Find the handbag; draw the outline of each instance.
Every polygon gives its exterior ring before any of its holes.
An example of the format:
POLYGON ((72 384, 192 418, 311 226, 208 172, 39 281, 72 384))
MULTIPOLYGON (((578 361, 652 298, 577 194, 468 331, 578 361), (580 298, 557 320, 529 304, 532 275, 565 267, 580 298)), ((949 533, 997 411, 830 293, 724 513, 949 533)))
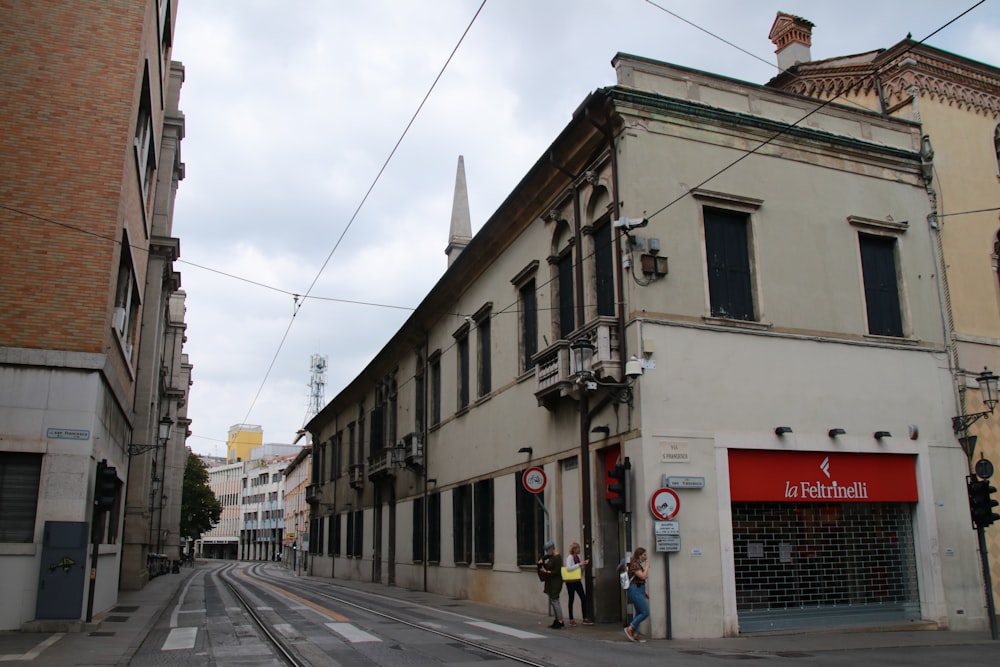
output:
POLYGON ((580 581, 582 578, 582 567, 579 567, 573 570, 569 570, 564 565, 561 569, 561 574, 563 581, 580 581))

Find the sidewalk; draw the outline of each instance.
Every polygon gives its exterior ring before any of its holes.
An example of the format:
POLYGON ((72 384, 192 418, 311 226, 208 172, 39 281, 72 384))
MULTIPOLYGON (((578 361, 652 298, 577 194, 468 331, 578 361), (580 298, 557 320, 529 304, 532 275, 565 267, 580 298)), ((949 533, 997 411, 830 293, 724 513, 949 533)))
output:
POLYGON ((172 602, 184 584, 196 570, 196 567, 182 567, 179 574, 165 574, 152 579, 141 591, 120 591, 117 605, 97 616, 79 632, 59 633, 44 633, 0 632, 0 663, 7 665, 30 665, 50 667, 74 667, 78 665, 127 665, 162 613, 169 613, 172 602))
MULTIPOLYGON (((117 606, 94 618, 95 622, 79 633, 0 633, 0 664, 55 667, 75 667, 79 665, 127 665, 161 615, 170 612, 174 601, 187 581, 204 563, 184 568, 178 574, 166 574, 153 579, 142 590, 120 592, 117 606)), ((724 639, 694 639, 648 640, 647 647, 734 657, 762 657, 768 655, 788 657, 816 652, 872 648, 949 646, 993 643, 988 630, 969 632, 880 628, 865 628, 818 632, 766 634, 724 639)), ((434 594, 363 582, 336 580, 337 584, 384 596, 432 606, 446 607, 457 613, 478 617, 512 627, 568 638, 579 636, 609 642, 627 642, 619 623, 609 623, 549 630, 551 619, 545 615, 492 606, 467 600, 457 600, 434 594)), ((330 582, 326 579, 302 576, 320 582, 330 582)))

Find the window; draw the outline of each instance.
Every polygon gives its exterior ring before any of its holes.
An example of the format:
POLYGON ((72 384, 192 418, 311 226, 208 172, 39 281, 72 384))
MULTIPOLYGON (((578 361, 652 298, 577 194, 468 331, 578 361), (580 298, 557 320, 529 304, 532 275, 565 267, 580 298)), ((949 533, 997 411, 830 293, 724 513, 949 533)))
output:
POLYGON ((537 301, 535 287, 535 280, 532 279, 519 288, 520 330, 521 362, 523 371, 527 371, 535 367, 533 359, 538 350, 538 324, 537 301))
POLYGON ((469 564, 472 559, 472 487, 467 484, 455 488, 452 493, 453 497, 454 556, 455 564, 469 564))
POLYGON ((859 234, 859 239, 868 323, 868 333, 873 335, 901 337, 903 333, 895 255, 896 245, 896 238, 863 234, 859 234))
POLYGON ((748 236, 749 216, 744 213, 704 207, 704 219, 709 291, 711 315, 715 317, 737 320, 751 321, 755 320, 752 291, 752 280, 749 255, 748 236))
POLYGON ((544 510, 541 502, 541 496, 527 491, 523 484, 523 472, 519 472, 515 475, 516 491, 516 521, 517 561, 518 565, 533 565, 541 553, 544 539, 544 510))
POLYGON ((998 173, 1000 173, 1000 123, 995 127, 994 136, 994 144, 995 154, 997 162, 998 173))
POLYGON ((494 544, 493 479, 487 479, 475 483, 474 504, 475 546, 474 559, 477 564, 492 564, 494 544))
POLYGON ((414 386, 414 428, 417 433, 423 433, 425 426, 426 407, 425 404, 426 388, 425 384, 426 378, 423 358, 417 354, 415 369, 414 386))
POLYGON ((489 304, 478 312, 474 317, 477 327, 477 359, 478 397, 484 397, 492 391, 491 362, 491 314, 492 304, 489 304))
POLYGON ((34 538, 38 493, 41 469, 42 455, 38 454, 14 452, 0 452, 0 543, 32 543, 34 538))
POLYGON ((567 339, 575 327, 575 321, 573 259, 572 251, 567 251, 559 257, 557 262, 558 282, 558 300, 559 330, 560 338, 567 339))
POLYGON ((441 522, 440 493, 436 493, 428 496, 427 519, 427 558, 428 562, 435 563, 440 562, 441 556, 441 522))
POLYGON ((131 365, 133 358, 140 302, 138 285, 131 253, 131 247, 127 234, 123 233, 120 251, 119 266, 117 278, 115 302, 112 318, 112 326, 117 333, 124 355, 131 365))
POLYGON ((470 365, 469 354, 468 326, 466 324, 456 335, 457 361, 457 389, 458 411, 462 410, 468 407, 470 399, 469 376, 470 365))
POLYGON ((143 200, 148 208, 151 199, 151 195, 153 188, 156 154, 154 142, 153 120, 148 67, 147 63, 144 73, 137 117, 134 144, 140 188, 143 195, 143 200))
POLYGON ((348 426, 348 466, 354 465, 356 458, 356 441, 355 434, 356 426, 355 422, 351 422, 348 426))
POLYGON ((347 512, 347 542, 346 549, 348 557, 357 558, 361 558, 363 553, 363 510, 357 510, 352 512, 347 512))
POLYGON ((431 424, 436 425, 440 423, 441 419, 441 374, 440 351, 436 351, 430 360, 430 371, 431 413, 431 424))
POLYGON ((603 224, 595 230, 593 238, 594 244, 594 252, 597 310, 597 316, 615 316, 614 269, 614 255, 613 248, 612 227, 609 220, 605 219, 603 224))
POLYGON ((331 528, 329 538, 328 552, 330 555, 339 556, 341 553, 340 544, 341 546, 341 514, 337 514, 331 517, 331 528))
POLYGON ((343 438, 344 434, 342 430, 338 431, 332 443, 332 447, 331 458, 332 456, 330 481, 334 481, 342 475, 343 469, 343 438))
POLYGON ((413 562, 422 562, 424 558, 424 503, 422 497, 417 497, 413 503, 412 528, 412 558, 413 562))

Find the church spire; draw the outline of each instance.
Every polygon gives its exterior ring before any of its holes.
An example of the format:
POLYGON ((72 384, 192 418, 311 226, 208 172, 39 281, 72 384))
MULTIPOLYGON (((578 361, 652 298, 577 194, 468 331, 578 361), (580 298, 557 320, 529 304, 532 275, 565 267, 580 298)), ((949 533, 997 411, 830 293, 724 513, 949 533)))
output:
POLYGON ((445 250, 448 260, 449 268, 468 244, 472 237, 470 213, 463 156, 459 156, 458 162, 448 245, 445 250))

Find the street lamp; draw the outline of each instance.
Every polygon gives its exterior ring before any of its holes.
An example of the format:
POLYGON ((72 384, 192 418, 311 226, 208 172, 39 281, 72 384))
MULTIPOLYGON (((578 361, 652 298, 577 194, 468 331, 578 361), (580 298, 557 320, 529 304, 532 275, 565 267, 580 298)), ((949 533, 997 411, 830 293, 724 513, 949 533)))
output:
POLYGON ((593 374, 593 359, 596 347, 587 337, 583 336, 572 342, 570 346, 573 373, 576 377, 577 382, 585 392, 601 392, 618 402, 631 405, 633 396, 631 387, 635 379, 642 375, 642 364, 634 358, 626 364, 626 375, 627 381, 623 383, 611 382, 600 380, 593 374))
POLYGON ((165 446, 170 437, 173 424, 173 420, 167 415, 160 420, 158 427, 158 441, 153 444, 137 444, 133 443, 128 445, 128 452, 129 456, 137 455, 153 449, 165 446))
MULTIPOLYGON (((998 383, 999 377, 988 369, 984 367, 983 371, 976 377, 982 397, 982 402, 989 410, 970 414, 961 414, 953 417, 953 429, 956 434, 966 432, 971 425, 982 418, 988 418, 993 413, 998 401, 998 383)), ((972 452, 966 452, 971 458, 972 452)))

